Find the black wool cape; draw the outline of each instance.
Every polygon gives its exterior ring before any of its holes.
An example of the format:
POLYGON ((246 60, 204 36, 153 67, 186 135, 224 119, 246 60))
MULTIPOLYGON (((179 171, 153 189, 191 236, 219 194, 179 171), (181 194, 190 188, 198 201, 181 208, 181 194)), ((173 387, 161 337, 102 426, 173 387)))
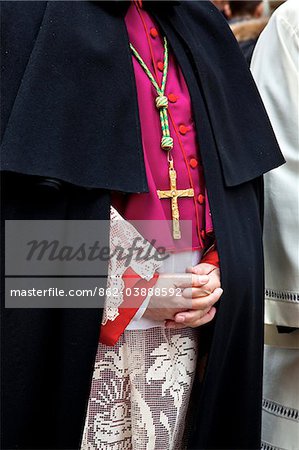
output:
MULTIPOLYGON (((148 188, 144 165, 135 81, 124 18, 129 2, 52 1, 46 2, 5 2, 1 3, 2 33, 2 117, 1 176, 2 188, 2 225, 5 219, 109 219, 110 191, 129 193, 146 192, 148 188)), ((242 55, 224 19, 209 1, 144 2, 164 32, 183 71, 192 99, 194 116, 220 258, 222 286, 224 290, 210 334, 209 355, 204 380, 194 393, 193 421, 189 449, 259 449, 260 444, 263 332, 263 268, 261 215, 262 195, 262 174, 284 162, 260 98, 242 55)), ((3 298, 1 335, 2 355, 2 449, 77 449, 80 444, 99 333, 100 311, 95 309, 61 310, 31 310, 5 309, 3 298)))

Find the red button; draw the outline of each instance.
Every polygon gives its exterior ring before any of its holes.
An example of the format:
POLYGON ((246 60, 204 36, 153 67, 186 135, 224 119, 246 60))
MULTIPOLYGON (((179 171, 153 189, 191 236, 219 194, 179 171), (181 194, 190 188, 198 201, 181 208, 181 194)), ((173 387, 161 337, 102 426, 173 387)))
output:
POLYGON ((205 200, 205 196, 201 194, 199 194, 197 198, 197 199, 199 203, 200 204, 202 205, 203 204, 205 200))
POLYGON ((175 103, 177 100, 178 99, 176 95, 171 93, 171 94, 168 95, 168 99, 170 102, 175 103))
POLYGON ((189 128, 184 125, 180 125, 179 128, 179 130, 180 134, 185 135, 187 133, 188 129, 189 128))
POLYGON ((202 239, 205 239, 206 235, 206 234, 205 230, 201 230, 200 234, 201 234, 202 239))
POLYGON ((156 28, 154 28, 154 27, 150 29, 150 34, 152 38, 156 38, 158 36, 158 32, 156 28))
POLYGON ((189 161, 189 163, 190 167, 194 169, 195 168, 198 166, 198 162, 195 158, 191 158, 189 161))
POLYGON ((158 69, 162 72, 164 67, 164 65, 162 61, 159 61, 157 64, 158 69))

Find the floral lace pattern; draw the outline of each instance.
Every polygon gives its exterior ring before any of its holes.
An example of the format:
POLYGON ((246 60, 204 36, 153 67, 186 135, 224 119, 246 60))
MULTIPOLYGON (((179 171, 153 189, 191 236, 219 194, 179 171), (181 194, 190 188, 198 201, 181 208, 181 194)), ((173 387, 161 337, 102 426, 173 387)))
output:
POLYGON ((161 450, 182 448, 182 443, 185 419, 196 368, 198 337, 198 330, 189 328, 178 330, 174 330, 157 327, 146 330, 139 330, 125 331, 116 345, 112 348, 101 344, 99 345, 88 406, 87 416, 81 450, 95 450, 99 449, 120 450, 161 450))

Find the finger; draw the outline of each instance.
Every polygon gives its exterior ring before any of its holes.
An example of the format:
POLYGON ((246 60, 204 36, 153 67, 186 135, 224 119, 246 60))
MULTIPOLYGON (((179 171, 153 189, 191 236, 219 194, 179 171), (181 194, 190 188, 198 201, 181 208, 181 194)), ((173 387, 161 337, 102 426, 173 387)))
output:
POLYGON ((206 308, 208 309, 200 310, 193 310, 185 311, 182 313, 177 313, 174 317, 174 321, 181 324, 188 325, 202 318, 209 312, 211 308, 206 308))
POLYGON ((216 291, 214 290, 221 287, 221 285, 220 278, 216 276, 214 278, 214 276, 210 278, 209 282, 205 284, 200 287, 190 287, 182 289, 182 296, 186 298, 192 298, 203 297, 209 295, 213 292, 216 291))
POLYGON ((220 298, 223 292, 223 288, 217 288, 210 294, 205 297, 197 298, 192 299, 192 309, 204 309, 211 308, 220 298))
POLYGON ((194 298, 199 298, 209 296, 214 290, 201 289, 197 288, 185 288, 182 292, 182 296, 187 299, 194 298))
POLYGON ((207 275, 212 271, 218 268, 218 267, 208 263, 199 263, 198 265, 192 266, 187 267, 186 272, 187 273, 192 273, 200 275, 207 275))
POLYGON ((189 325, 190 327, 195 328, 206 324, 210 322, 214 319, 216 312, 216 308, 214 307, 212 307, 202 318, 192 324, 189 325))
POLYGON ((219 300, 223 292, 223 289, 219 288, 217 288, 209 295, 205 297, 192 299, 192 309, 195 310, 201 310, 205 309, 210 308, 219 300))
POLYGON ((221 286, 220 274, 219 274, 215 271, 214 271, 210 273, 209 277, 210 279, 208 283, 204 285, 204 289, 207 291, 210 291, 211 294, 216 288, 220 288, 221 286))
MULTIPOLYGON (((212 321, 216 313, 216 309, 217 308, 213 307, 211 309, 206 312, 207 313, 200 317, 194 317, 194 320, 186 321, 185 320, 184 325, 185 327, 189 327, 194 328, 204 325, 212 321)), ((182 325, 183 325, 183 324, 179 324, 182 325)))
POLYGON ((206 268, 207 265, 203 263, 193 266, 191 266, 187 267, 186 272, 187 273, 191 273, 199 275, 208 275, 208 274, 210 270, 207 266, 206 268))
POLYGON ((193 317, 193 320, 188 321, 190 320, 183 322, 185 323, 176 323, 176 326, 173 325, 172 321, 170 321, 171 323, 170 328, 178 328, 176 329, 189 327, 194 328, 204 325, 210 322, 214 319, 216 313, 216 309, 217 308, 213 307, 209 310, 206 313, 200 317, 193 317))
POLYGON ((205 285, 210 282, 210 277, 206 275, 197 275, 193 274, 192 281, 192 287, 200 287, 205 285))
POLYGON ((180 280, 176 281, 175 285, 180 288, 185 288, 193 286, 195 287, 199 287, 204 285, 208 283, 209 281, 209 277, 205 275, 185 274, 188 275, 187 283, 183 278, 180 280))

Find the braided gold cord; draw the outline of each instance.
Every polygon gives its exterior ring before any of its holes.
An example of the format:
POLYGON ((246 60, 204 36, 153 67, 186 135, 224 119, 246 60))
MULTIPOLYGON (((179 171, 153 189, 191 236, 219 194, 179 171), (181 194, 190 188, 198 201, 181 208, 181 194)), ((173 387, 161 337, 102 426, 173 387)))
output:
POLYGON ((160 88, 158 84, 150 70, 147 66, 138 52, 130 42, 130 47, 134 56, 141 66, 148 77, 150 81, 154 87, 158 95, 155 100, 155 105, 159 111, 162 135, 161 144, 161 148, 169 152, 169 151, 173 149, 173 139, 170 135, 168 116, 167 110, 168 106, 168 98, 164 95, 166 86, 168 71, 168 45, 166 37, 164 37, 164 53, 163 72, 161 86, 160 88))

